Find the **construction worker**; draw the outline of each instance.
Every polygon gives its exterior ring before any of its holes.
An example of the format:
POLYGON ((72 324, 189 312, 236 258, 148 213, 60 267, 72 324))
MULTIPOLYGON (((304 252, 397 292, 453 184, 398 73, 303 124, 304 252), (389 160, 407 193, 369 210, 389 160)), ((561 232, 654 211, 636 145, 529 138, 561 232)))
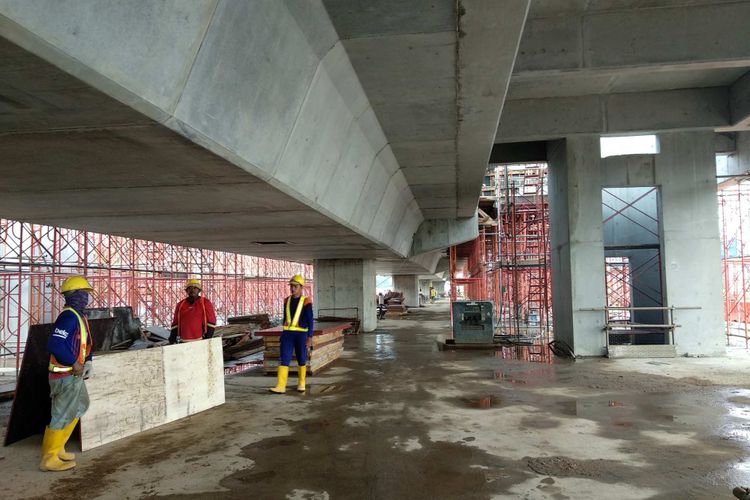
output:
POLYGON ((88 281, 82 276, 71 276, 64 280, 61 289, 65 302, 65 307, 55 321, 53 332, 48 341, 47 347, 50 355, 48 368, 51 403, 51 419, 43 437, 40 469, 44 471, 62 471, 71 469, 76 466, 75 455, 65 451, 65 446, 80 418, 89 408, 89 399, 84 380, 93 375, 92 354, 92 342, 89 326, 84 311, 89 301, 89 295, 93 290, 88 281))
POLYGON ((202 289, 200 281, 196 279, 187 279, 185 286, 186 298, 180 301, 176 306, 169 339, 170 345, 179 342, 189 342, 212 338, 215 330, 216 322, 215 310, 211 302, 201 295, 202 289))
POLYGON ((297 390, 305 393, 305 386, 307 355, 307 339, 313 335, 313 313, 312 300, 308 297, 302 295, 304 284, 304 278, 300 275, 295 275, 290 279, 289 284, 291 295, 284 300, 284 317, 280 342, 280 363, 277 374, 277 385, 269 390, 274 393, 281 394, 285 393, 288 374, 293 350, 295 353, 299 369, 297 390))

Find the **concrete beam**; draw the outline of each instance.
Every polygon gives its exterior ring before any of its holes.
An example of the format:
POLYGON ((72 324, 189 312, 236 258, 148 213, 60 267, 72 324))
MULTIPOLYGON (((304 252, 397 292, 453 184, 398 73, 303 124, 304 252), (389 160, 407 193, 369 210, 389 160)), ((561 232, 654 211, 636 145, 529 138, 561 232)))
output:
POLYGON ((733 126, 746 127, 750 127, 750 71, 748 71, 729 88, 730 99, 731 121, 733 126))
MULTIPOLYGON (((107 8, 92 0, 73 2, 0 0, 0 36, 42 59, 79 80, 76 89, 92 87, 93 104, 117 100, 145 115, 129 120, 134 113, 120 113, 114 125, 150 125, 143 133, 160 133, 159 128, 171 130, 189 141, 172 141, 181 151, 194 151, 194 144, 216 155, 248 177, 247 184, 267 184, 280 197, 269 197, 268 209, 281 209, 289 199, 366 239, 393 256, 406 257, 423 216, 326 11, 321 1, 199 1, 108 4, 107 8)), ((62 128, 88 133, 113 126, 106 113, 90 113, 84 118, 70 111, 57 129, 45 119, 30 119, 22 110, 14 109, 10 120, 0 120, 2 134, 33 132, 51 138, 62 128)), ((77 110, 80 103, 57 103, 66 97, 59 89, 37 89, 27 80, 19 79, 27 92, 47 91, 47 106, 77 110)), ((154 165, 147 152, 133 148, 126 153, 132 163, 145 157, 155 171, 175 166, 154 165)), ((84 148, 74 153, 84 162, 92 151, 84 148)), ((17 61, 3 57, 3 72, 17 61)), ((249 187, 244 198, 253 199, 257 189, 249 187)), ((107 175, 99 166, 87 176, 107 175)), ((300 244, 298 258, 309 258, 300 244)), ((103 164, 116 160, 113 153, 103 164)))
POLYGON ((682 5, 671 7, 621 9, 606 11, 585 12, 579 15, 569 15, 529 19, 524 30, 513 75, 525 77, 534 73, 539 76, 575 70, 640 71, 644 68, 653 68, 658 71, 683 70, 694 64, 697 69, 750 66, 750 37, 746 36, 746 27, 750 14, 750 2, 730 2, 718 4, 682 5))
POLYGON ((516 142, 553 139, 580 134, 607 134, 719 128, 729 125, 731 121, 728 102, 729 92, 726 87, 652 92, 520 100, 507 101, 501 119, 496 142, 516 142))
POLYGON ((420 226, 413 239, 413 243, 410 255, 417 256, 426 252, 437 250, 442 250, 448 247, 472 240, 478 237, 479 233, 478 228, 478 218, 475 212, 473 217, 462 219, 439 219, 425 220, 420 226))
POLYGON ((458 43, 457 80, 458 130, 456 138, 457 148, 457 217, 471 217, 475 215, 479 195, 494 140, 498 118, 501 114, 524 23, 529 9, 529 0, 508 0, 501 2, 493 0, 463 0, 458 3, 460 11, 458 24, 459 34, 458 43))

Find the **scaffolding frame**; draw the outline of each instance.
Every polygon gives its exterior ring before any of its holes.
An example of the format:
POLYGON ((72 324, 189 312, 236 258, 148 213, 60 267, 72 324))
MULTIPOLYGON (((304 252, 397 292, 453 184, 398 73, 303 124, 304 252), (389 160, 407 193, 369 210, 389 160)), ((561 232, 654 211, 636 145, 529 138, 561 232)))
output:
POLYGON ((552 335, 552 325, 549 235, 549 207, 546 192, 547 164, 529 164, 521 166, 502 165, 493 168, 489 175, 494 181, 497 221, 484 216, 477 239, 449 248, 449 268, 451 284, 451 299, 489 300, 494 303, 497 329, 501 335, 532 338, 540 342, 550 342, 552 335), (463 291, 462 297, 457 293, 460 286, 463 291))
POLYGON ((184 296, 183 286, 186 278, 195 277, 201 280, 204 294, 215 306, 218 323, 223 324, 228 317, 264 313, 281 317, 284 297, 288 294, 288 278, 295 274, 303 275, 311 294, 313 285, 311 265, 224 252, 193 248, 64 228, 0 219, 0 360, 13 357, 18 371, 28 329, 33 324, 53 322, 63 305, 62 298, 57 289, 64 278, 71 275, 84 275, 94 287, 90 307, 105 307, 130 306, 144 326, 171 324, 174 307, 184 296))
POLYGON ((750 346, 750 305, 747 300, 750 296, 750 284, 747 279, 750 275, 750 260, 746 254, 744 236, 750 229, 750 183, 746 177, 719 184, 718 192, 722 262, 723 294, 726 336, 728 346, 734 338, 743 340, 746 348, 750 346))

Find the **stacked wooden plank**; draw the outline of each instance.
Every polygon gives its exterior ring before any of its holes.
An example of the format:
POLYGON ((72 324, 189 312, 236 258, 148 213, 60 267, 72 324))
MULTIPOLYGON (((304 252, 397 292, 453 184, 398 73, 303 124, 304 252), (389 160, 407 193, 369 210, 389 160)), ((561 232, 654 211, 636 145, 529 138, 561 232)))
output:
MULTIPOLYGON (((341 356, 343 352, 344 331, 352 327, 350 323, 334 323, 316 322, 314 334, 308 341, 308 361, 307 365, 309 374, 313 375, 319 372, 341 356)), ((265 346, 263 365, 266 373, 276 373, 280 360, 280 338, 283 328, 278 327, 257 331, 256 335, 263 337, 265 346)), ((292 372, 298 371, 297 361, 293 358, 290 368, 292 372)))

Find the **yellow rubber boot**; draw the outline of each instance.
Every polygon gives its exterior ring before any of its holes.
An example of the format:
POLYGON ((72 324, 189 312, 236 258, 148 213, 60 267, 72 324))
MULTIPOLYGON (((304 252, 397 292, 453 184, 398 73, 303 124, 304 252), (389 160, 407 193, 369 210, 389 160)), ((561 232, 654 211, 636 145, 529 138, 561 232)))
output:
POLYGON ((42 457, 39 468, 43 471, 64 471, 74 468, 77 464, 73 461, 61 461, 58 455, 64 444, 64 430, 54 430, 47 427, 44 436, 42 446, 42 457))
POLYGON ((277 372, 277 385, 269 390, 274 393, 281 394, 285 393, 288 375, 289 367, 280 365, 277 372))
POLYGON ((306 366, 302 366, 298 368, 300 369, 298 374, 299 378, 297 387, 297 391, 301 392, 305 392, 306 388, 305 389, 306 371, 306 366))
POLYGON ((59 458, 64 461, 71 461, 75 460, 75 453, 70 453, 65 451, 65 445, 68 441, 79 420, 80 419, 76 418, 70 423, 62 430, 64 434, 63 446, 58 455, 59 458))

